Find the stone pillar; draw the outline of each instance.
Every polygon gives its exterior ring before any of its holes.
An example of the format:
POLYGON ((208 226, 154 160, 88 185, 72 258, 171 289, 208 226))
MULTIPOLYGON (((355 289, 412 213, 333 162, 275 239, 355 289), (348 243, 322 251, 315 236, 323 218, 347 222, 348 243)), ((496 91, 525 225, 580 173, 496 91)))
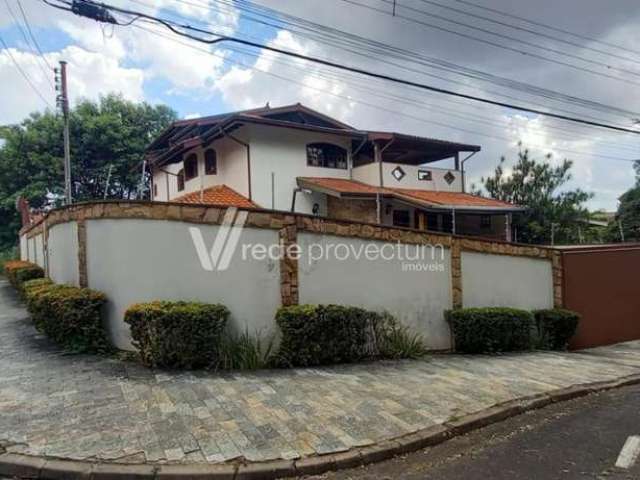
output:
POLYGON ((463 307, 462 273, 461 262, 461 249, 460 240, 453 238, 451 245, 451 270, 452 292, 452 309, 458 309, 463 307))
POLYGON ((553 251, 551 259, 552 263, 553 290, 554 298, 554 308, 563 308, 564 304, 563 291, 563 284, 564 278, 562 253, 559 251, 553 251))
POLYGON ((78 271, 79 286, 84 288, 88 287, 87 267, 86 244, 86 223, 84 219, 78 219, 77 224, 78 248, 78 261, 79 273, 78 271))
POLYGON ((299 303, 298 296, 298 258, 291 258, 289 246, 293 245, 297 245, 297 226, 294 219, 292 224, 287 225, 279 230, 279 239, 284 253, 280 261, 281 289, 281 300, 282 306, 296 305, 299 303))

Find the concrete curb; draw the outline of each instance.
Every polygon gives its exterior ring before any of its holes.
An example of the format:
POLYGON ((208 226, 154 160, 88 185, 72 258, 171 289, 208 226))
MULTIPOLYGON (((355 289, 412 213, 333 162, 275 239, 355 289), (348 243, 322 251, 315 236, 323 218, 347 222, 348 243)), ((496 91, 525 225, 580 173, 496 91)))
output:
POLYGON ((278 460, 256 463, 198 464, 124 464, 67 460, 39 457, 9 453, 0 454, 0 476, 30 479, 59 480, 122 480, 126 479, 153 480, 274 480, 278 478, 321 474, 329 471, 355 467, 377 462, 439 444, 449 439, 526 412, 541 408, 552 403, 565 401, 590 394, 640 383, 640 373, 610 381, 576 385, 541 394, 514 400, 474 413, 398 438, 386 440, 372 446, 357 448, 345 452, 304 458, 297 460, 278 460))

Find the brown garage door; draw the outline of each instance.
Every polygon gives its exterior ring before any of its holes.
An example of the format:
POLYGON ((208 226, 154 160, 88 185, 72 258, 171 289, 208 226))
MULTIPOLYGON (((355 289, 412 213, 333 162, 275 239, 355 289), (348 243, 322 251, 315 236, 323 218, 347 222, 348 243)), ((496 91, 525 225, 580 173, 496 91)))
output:
POLYGON ((571 343, 571 348, 575 349, 610 344, 624 341, 640 339, 640 244, 629 245, 607 246, 588 248, 583 247, 563 249, 562 254, 564 269, 564 303, 566 308, 580 312, 583 318, 576 334, 571 343))

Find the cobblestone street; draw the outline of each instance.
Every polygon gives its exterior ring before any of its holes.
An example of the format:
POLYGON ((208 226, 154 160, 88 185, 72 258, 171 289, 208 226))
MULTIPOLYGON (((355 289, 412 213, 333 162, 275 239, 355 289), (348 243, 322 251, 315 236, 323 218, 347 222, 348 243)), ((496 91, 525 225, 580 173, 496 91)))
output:
POLYGON ((35 331, 22 305, 4 280, 0 280, 0 443, 9 452, 77 459, 111 460, 121 462, 221 462, 240 457, 253 461, 282 458, 289 459, 341 451, 414 432, 512 399, 579 384, 609 380, 640 372, 640 341, 578 353, 534 353, 494 356, 432 355, 420 361, 381 362, 328 368, 236 373, 193 372, 185 373, 150 371, 134 363, 92 356, 64 355, 35 331))

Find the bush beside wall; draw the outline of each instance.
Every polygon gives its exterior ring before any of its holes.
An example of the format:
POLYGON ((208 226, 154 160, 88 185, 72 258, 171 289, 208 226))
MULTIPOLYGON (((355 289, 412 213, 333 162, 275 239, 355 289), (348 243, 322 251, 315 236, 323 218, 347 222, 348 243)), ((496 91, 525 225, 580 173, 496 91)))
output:
POLYGON ((125 312, 125 322, 130 325, 134 345, 139 351, 142 362, 149 367, 163 367, 190 368, 214 366, 219 362, 219 345, 230 314, 229 310, 224 305, 208 304, 193 302, 174 302, 158 301, 133 305, 125 312))
POLYGON ((44 279, 24 283, 24 289, 28 308, 36 328, 65 349, 76 353, 85 352, 103 353, 112 350, 103 325, 102 310, 107 298, 101 293, 88 289, 65 285, 54 284, 44 279))
POLYGON ((44 270, 39 266, 30 262, 18 260, 9 261, 4 263, 4 272, 12 286, 22 293, 22 284, 30 280, 38 278, 43 278, 45 274, 44 270))
POLYGON ((453 333, 456 351, 467 353, 489 353, 528 350, 533 347, 532 334, 535 327, 533 314, 528 311, 510 308, 488 307, 490 308, 470 308, 447 311, 446 318, 449 323, 453 333))
POLYGON ((425 348, 421 337, 410 333, 405 327, 401 327, 391 315, 366 310, 356 307, 333 305, 298 305, 280 308, 275 318, 282 335, 278 360, 282 366, 308 366, 355 362, 367 358, 417 358, 425 353, 425 348))
POLYGON ((573 311, 562 309, 546 309, 534 311, 537 330, 537 347, 540 348, 554 350, 565 350, 571 338, 575 333, 580 320, 580 315, 573 311))

